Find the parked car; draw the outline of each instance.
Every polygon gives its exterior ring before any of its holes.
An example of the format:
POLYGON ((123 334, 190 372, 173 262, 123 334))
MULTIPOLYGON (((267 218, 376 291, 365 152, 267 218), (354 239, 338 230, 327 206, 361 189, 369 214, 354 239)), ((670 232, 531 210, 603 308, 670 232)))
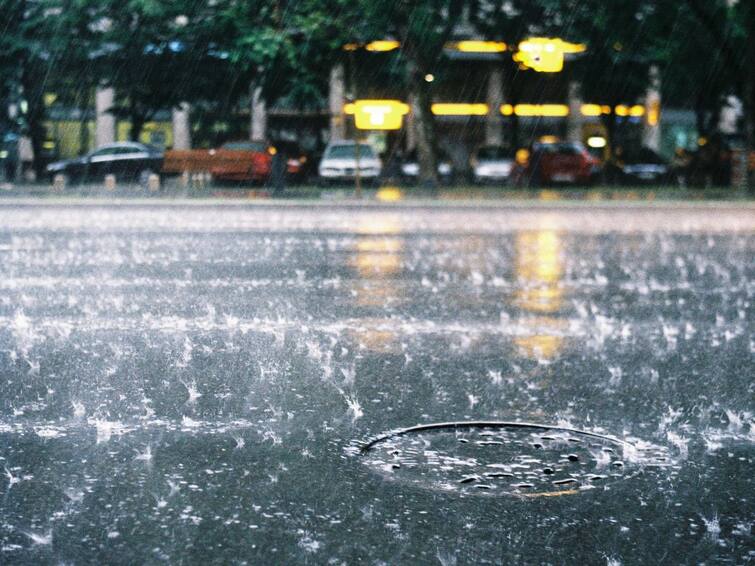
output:
POLYGON ((272 157, 275 150, 269 143, 262 141, 253 141, 243 140, 226 142, 213 154, 214 159, 210 171, 214 180, 236 182, 253 182, 264 183, 269 179, 271 172, 272 157))
POLYGON ((47 176, 52 180, 56 175, 62 175, 70 182, 101 181, 106 175, 113 174, 119 180, 135 181, 145 184, 150 174, 161 172, 163 162, 163 154, 161 150, 152 146, 135 142, 120 142, 103 146, 81 157, 72 159, 54 162, 48 165, 46 169, 47 176))
POLYGON ((529 185, 556 184, 585 185, 594 183, 598 178, 601 172, 600 161, 588 152, 585 146, 578 142, 560 142, 537 143, 532 144, 526 164, 518 165, 514 173, 514 178, 517 184, 529 185))
POLYGON ((670 165, 665 159, 651 149, 645 147, 632 151, 616 150, 614 158, 607 166, 606 174, 610 180, 623 184, 637 185, 648 184, 670 184, 674 179, 670 165))
POLYGON ((509 181, 515 165, 515 152, 511 149, 506 147, 493 145, 482 146, 475 152, 470 160, 470 169, 472 181, 476 184, 491 183, 505 183, 509 181))
POLYGON ((377 181, 382 171, 382 164, 374 148, 369 144, 361 142, 357 145, 354 141, 338 141, 328 145, 319 164, 318 171, 320 181, 326 184, 339 181, 351 181, 355 179, 357 168, 357 148, 359 151, 359 170, 361 179, 368 183, 377 181))
MULTIPOLYGON (((404 182, 412 184, 417 182, 419 175, 419 166, 417 150, 416 149, 409 152, 403 159, 400 165, 401 177, 404 182)), ((451 184, 455 176, 455 171, 451 160, 445 152, 439 151, 437 157, 437 173, 439 181, 444 184, 451 184)))
POLYGON ((270 178, 272 155, 275 150, 269 143, 262 141, 250 141, 242 140, 225 142, 219 149, 166 150, 162 171, 167 174, 200 173, 210 173, 215 181, 250 182, 264 183, 270 178))
POLYGON ((287 181, 293 183, 305 183, 314 173, 314 169, 315 161, 311 153, 303 150, 296 142, 290 141, 279 141, 274 143, 274 150, 286 159, 286 171, 287 181))

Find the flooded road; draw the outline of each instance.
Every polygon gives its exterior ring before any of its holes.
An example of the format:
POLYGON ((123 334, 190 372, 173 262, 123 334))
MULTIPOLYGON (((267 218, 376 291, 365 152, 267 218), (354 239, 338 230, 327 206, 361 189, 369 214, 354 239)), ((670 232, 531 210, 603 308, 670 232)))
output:
POLYGON ((747 205, 436 207, 246 206, 205 204, 35 205, 0 204, 0 563, 231 563, 512 564, 744 563, 755 559, 755 338, 752 325, 755 288, 755 209, 747 205), (418 424, 471 421, 499 424, 386 433, 418 424), (520 429, 500 422, 535 424, 520 429))

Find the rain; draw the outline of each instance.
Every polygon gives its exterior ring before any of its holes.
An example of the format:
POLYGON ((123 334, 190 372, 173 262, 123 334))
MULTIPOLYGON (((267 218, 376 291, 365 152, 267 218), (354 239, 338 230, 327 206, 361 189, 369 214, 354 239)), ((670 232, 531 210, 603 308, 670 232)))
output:
POLYGON ((8 16, 0 35, 0 564, 689 564, 755 562, 755 240, 752 5, 745 2, 631 0, 620 5, 589 0, 490 1, 104 1, 27 0, 2 4, 8 16))

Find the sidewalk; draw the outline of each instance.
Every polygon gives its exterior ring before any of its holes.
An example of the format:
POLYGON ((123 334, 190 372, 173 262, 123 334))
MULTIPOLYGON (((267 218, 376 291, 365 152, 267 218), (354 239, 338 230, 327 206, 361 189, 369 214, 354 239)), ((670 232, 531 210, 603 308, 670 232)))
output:
POLYGON ((277 195, 268 187, 246 187, 210 186, 199 188, 183 188, 169 183, 155 193, 136 185, 120 186, 110 191, 102 185, 83 185, 60 191, 47 184, 0 184, 0 202, 21 199, 32 199, 62 201, 141 201, 148 202, 182 200, 206 200, 266 203, 318 203, 362 205, 377 204, 421 204, 427 206, 436 203, 451 203, 484 206, 499 204, 567 203, 588 202, 595 204, 605 203, 700 202, 755 202, 755 191, 731 188, 691 189, 675 187, 625 187, 603 186, 584 188, 562 187, 556 188, 518 189, 503 187, 477 187, 463 186, 443 187, 433 190, 415 187, 384 186, 376 189, 362 189, 361 198, 357 198, 353 187, 325 188, 309 185, 292 186, 277 195))

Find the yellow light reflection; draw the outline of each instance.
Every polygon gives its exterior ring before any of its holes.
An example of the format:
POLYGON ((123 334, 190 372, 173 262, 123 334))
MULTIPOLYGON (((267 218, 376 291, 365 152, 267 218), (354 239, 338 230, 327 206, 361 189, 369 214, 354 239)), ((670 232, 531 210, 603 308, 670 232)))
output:
MULTIPOLYGON (((350 262, 357 274, 351 285, 353 299, 356 305, 362 307, 386 307, 401 300, 403 289, 396 277, 402 270, 404 239, 398 235, 401 231, 401 226, 394 217, 380 214, 367 216, 357 229, 358 235, 350 262)), ((385 318, 368 316, 354 321, 356 326, 349 331, 353 339, 362 347, 368 350, 378 352, 397 352, 400 348, 400 342, 397 334, 393 329, 395 322, 385 318)))
POLYGON ((395 187, 382 187, 377 190, 376 196, 376 200, 383 202, 395 202, 399 201, 403 199, 403 194, 399 188, 395 187))
POLYGON ((349 334, 360 346, 372 352, 385 353, 397 353, 401 351, 399 336, 391 327, 397 323, 389 319, 377 318, 363 318, 358 320, 359 326, 349 330, 349 334))
POLYGON ((516 255, 515 266, 519 287, 514 297, 514 303, 523 310, 538 315, 521 321, 529 331, 526 335, 515 337, 514 342, 522 356, 535 359, 551 359, 562 349, 564 341, 564 332, 568 325, 567 321, 551 316, 561 309, 563 301, 563 290, 561 284, 564 269, 561 238, 555 230, 522 231, 517 234, 515 242, 516 255))
POLYGON ((434 115, 447 116, 487 115, 489 110, 488 105, 483 103, 435 103, 431 105, 431 110, 434 115))
POLYGON ((354 245, 354 252, 350 261, 351 266, 356 270, 357 276, 353 283, 355 303, 362 306, 383 306, 399 299, 401 290, 394 277, 402 268, 404 239, 398 236, 401 227, 389 216, 378 215, 368 217, 358 228, 359 235, 354 245))

